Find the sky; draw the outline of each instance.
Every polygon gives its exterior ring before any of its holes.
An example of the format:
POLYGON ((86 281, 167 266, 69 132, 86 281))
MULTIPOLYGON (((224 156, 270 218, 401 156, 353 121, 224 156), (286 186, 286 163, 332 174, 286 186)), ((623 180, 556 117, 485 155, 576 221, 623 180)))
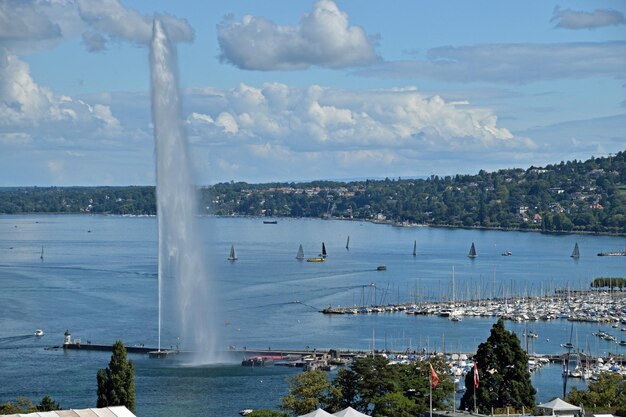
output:
POLYGON ((412 177, 477 173, 481 169, 521 168, 605 156, 626 149, 626 3, 622 0, 505 2, 498 0, 321 0, 315 1, 271 0, 260 2, 248 0, 0 0, 0 186, 151 185, 155 182, 155 155, 150 103, 149 44, 154 16, 160 19, 177 50, 179 84, 182 96, 181 121, 187 132, 195 180, 200 185, 229 181, 263 182, 412 177))

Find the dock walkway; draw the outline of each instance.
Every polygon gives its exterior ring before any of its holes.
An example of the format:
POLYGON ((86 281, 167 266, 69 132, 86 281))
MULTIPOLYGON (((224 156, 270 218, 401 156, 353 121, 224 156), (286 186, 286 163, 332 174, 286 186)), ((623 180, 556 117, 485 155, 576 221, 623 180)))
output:
MULTIPOLYGON (((333 352, 337 357, 344 358, 372 356, 372 350, 319 348, 307 349, 255 348, 232 348, 221 352, 237 359, 258 356, 304 357, 309 356, 320 357, 333 352)), ((131 354, 146 354, 156 358, 192 355, 197 352, 172 349, 159 350, 155 347, 137 346, 127 346, 126 351, 131 354)), ((375 355, 392 355, 396 356, 407 355, 413 355, 422 357, 433 356, 443 356, 455 354, 459 356, 465 355, 469 360, 474 356, 475 352, 438 352, 406 351, 376 351, 375 355)), ((57 346, 53 346, 47 349, 85 350, 92 351, 103 351, 112 352, 113 345, 72 342, 57 346)), ((590 356, 580 353, 580 360, 595 364, 601 362, 613 361, 620 363, 626 363, 626 355, 590 356)), ((546 359, 551 363, 561 363, 567 359, 567 353, 560 354, 529 354, 529 359, 546 359)))

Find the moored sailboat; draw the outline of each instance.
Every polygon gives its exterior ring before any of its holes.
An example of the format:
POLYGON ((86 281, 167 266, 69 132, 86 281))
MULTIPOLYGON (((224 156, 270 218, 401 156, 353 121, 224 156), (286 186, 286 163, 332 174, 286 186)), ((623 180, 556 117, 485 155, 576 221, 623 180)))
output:
POLYGON ((468 257, 472 259, 476 258, 477 257, 477 253, 475 247, 474 242, 472 242, 470 250, 468 254, 468 257))
POLYGON ((230 261, 234 261, 238 259, 236 253, 234 246, 235 245, 231 245, 230 253, 228 259, 230 261))

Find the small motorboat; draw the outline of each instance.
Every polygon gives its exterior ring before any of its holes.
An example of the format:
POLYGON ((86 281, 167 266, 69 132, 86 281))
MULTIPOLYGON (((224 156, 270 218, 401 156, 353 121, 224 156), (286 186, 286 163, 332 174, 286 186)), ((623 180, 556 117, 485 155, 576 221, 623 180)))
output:
POLYGON ((254 411, 251 409, 243 409, 239 411, 239 413, 241 416, 245 416, 252 413, 254 411))
POLYGON ((511 256, 512 254, 513 253, 509 251, 505 251, 503 252, 502 252, 501 256, 511 256))
POLYGON ((379 271, 386 271, 387 269, 385 265, 380 265, 378 266, 377 266, 376 270, 379 271))
POLYGON ((41 329, 37 329, 34 334, 37 337, 42 337, 44 334, 43 330, 41 329))

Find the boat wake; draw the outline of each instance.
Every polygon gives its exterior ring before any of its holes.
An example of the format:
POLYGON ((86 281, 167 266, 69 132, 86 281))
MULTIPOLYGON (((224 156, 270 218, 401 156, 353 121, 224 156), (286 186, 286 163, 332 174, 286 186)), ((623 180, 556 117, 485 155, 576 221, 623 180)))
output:
POLYGON ((32 339, 36 338, 35 334, 29 334, 25 335, 12 336, 4 337, 0 337, 0 349, 4 349, 5 347, 4 346, 21 341, 32 339))

